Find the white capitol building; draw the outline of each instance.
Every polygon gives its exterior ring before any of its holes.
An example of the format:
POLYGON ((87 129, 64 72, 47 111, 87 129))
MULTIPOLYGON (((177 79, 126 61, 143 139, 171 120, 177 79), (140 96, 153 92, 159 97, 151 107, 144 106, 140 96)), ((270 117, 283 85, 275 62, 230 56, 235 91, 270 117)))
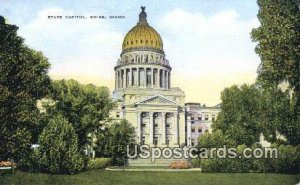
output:
POLYGON ((112 111, 111 116, 115 119, 126 119, 133 125, 136 130, 137 139, 138 143, 161 147, 176 147, 185 145, 190 146, 197 144, 197 138, 203 133, 209 131, 212 120, 216 119, 217 114, 220 110, 219 107, 206 107, 199 104, 191 103, 185 103, 185 94, 179 87, 172 87, 171 78, 172 67, 166 57, 163 47, 163 42, 161 36, 147 23, 147 15, 143 6, 137 24, 125 36, 122 46, 122 51, 115 67, 115 89, 112 96, 117 103, 117 108, 112 111))

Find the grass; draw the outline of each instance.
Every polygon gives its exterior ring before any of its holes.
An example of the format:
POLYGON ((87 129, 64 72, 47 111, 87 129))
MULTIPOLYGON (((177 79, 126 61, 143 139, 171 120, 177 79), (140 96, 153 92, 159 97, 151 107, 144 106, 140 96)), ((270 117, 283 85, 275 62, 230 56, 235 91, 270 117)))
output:
POLYGON ((211 185, 219 184, 226 185, 290 185, 294 185, 300 181, 300 175, 270 174, 246 173, 228 174, 220 173, 220 174, 192 172, 138 172, 116 171, 95 170, 74 175, 52 175, 28 173, 18 171, 14 174, 7 174, 3 176, 0 176, 0 185, 43 185, 47 184, 76 185, 108 185, 112 184, 117 185, 117 184, 128 185, 166 185, 170 184, 175 185, 200 185, 198 184, 211 185))

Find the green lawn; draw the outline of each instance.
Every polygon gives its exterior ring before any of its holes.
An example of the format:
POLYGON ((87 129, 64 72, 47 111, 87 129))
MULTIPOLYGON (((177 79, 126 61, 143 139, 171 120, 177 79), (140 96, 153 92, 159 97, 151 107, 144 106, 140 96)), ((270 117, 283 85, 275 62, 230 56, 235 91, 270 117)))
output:
POLYGON ((167 184, 176 185, 197 185, 201 184, 208 185, 249 185, 247 184, 256 185, 294 185, 300 181, 300 175, 267 174, 248 173, 242 174, 217 174, 209 173, 205 174, 197 172, 140 172, 118 171, 112 171, 96 170, 73 175, 52 175, 17 172, 13 175, 9 174, 0 177, 0 185, 31 185, 58 184, 65 185, 69 184, 76 185, 114 185, 118 184, 131 185, 169 185, 167 184))

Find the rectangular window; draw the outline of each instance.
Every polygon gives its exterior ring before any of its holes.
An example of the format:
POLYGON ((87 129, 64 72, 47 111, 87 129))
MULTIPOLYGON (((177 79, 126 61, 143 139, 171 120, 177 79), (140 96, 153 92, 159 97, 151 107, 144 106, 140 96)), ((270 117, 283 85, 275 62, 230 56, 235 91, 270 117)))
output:
POLYGON ((215 121, 215 115, 212 115, 212 121, 215 121))
POLYGON ((192 127, 191 132, 195 132, 195 127, 192 127))
POLYGON ((205 115, 205 120, 208 120, 209 118, 209 116, 207 115, 205 115))
POLYGON ((202 128, 198 128, 198 133, 201 133, 202 132, 202 128))
POLYGON ((156 146, 158 143, 158 137, 154 137, 153 144, 156 146))
POLYGON ((202 116, 200 116, 202 115, 198 116, 198 120, 202 121, 200 120, 202 120, 202 116))

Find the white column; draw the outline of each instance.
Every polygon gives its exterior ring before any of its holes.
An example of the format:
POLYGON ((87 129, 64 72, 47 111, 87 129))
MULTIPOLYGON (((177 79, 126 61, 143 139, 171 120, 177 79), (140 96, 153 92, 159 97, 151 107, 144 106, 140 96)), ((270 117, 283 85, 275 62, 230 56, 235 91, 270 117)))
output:
POLYGON ((187 145, 188 147, 191 146, 191 122, 189 118, 187 121, 187 145))
POLYGON ((169 87, 167 88, 171 88, 171 73, 170 72, 172 71, 169 71, 168 76, 168 83, 169 87))
POLYGON ((154 135, 154 131, 153 127, 154 129, 153 120, 153 112, 149 112, 150 119, 149 126, 149 145, 152 146, 153 146, 153 140, 154 135))
POLYGON ((123 88, 126 88, 126 69, 124 69, 123 72, 123 88))
POLYGON ((166 71, 166 89, 168 89, 168 71, 166 71))
POLYGON ((117 76, 117 71, 115 71, 115 89, 117 89, 117 79, 118 81, 117 76))
POLYGON ((137 85, 139 88, 140 83, 139 85, 140 79, 140 74, 138 66, 137 68, 137 85))
POLYGON ((165 84, 164 71, 163 69, 162 72, 162 88, 166 87, 164 86, 165 84))
POLYGON ((132 86, 132 81, 131 83, 132 79, 131 81, 132 73, 132 68, 129 68, 128 76, 129 74, 128 81, 128 86, 132 86))
POLYGON ((117 71, 117 86, 119 90, 120 87, 120 71, 117 71))
POLYGON ((166 113, 164 112, 160 113, 162 114, 161 121, 162 134, 161 138, 162 136, 161 140, 161 144, 164 145, 166 144, 166 119, 165 121, 166 113))
POLYGON ((136 131, 137 135, 137 143, 140 144, 141 142, 141 112, 137 112, 136 114, 137 118, 137 133, 136 131))
POLYGON ((178 112, 174 113, 174 131, 173 129, 174 133, 174 145, 178 145, 178 113, 176 113, 178 112))

